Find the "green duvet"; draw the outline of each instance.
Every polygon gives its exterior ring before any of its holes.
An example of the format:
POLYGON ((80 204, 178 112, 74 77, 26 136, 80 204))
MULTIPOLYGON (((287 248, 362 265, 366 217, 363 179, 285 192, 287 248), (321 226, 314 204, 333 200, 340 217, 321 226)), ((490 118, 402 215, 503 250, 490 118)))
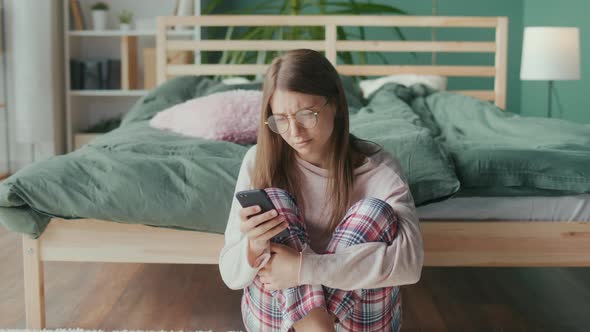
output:
MULTIPOLYGON (((235 86, 228 86, 204 77, 181 77, 170 81, 152 91, 138 102, 126 115, 120 127, 74 152, 30 165, 0 184, 0 223, 11 230, 36 237, 41 234, 52 217, 73 218, 91 218, 219 233, 223 233, 232 200, 233 191, 242 159, 249 146, 187 137, 150 128, 148 122, 157 112, 192 98, 230 89, 260 89, 260 83, 235 86)), ((349 78, 344 77, 344 84, 351 109, 350 128, 356 136, 376 142, 398 159, 410 186, 417 206, 467 192, 471 195, 540 195, 590 192, 590 126, 552 119, 526 118, 499 110, 490 103, 459 95, 431 90, 421 85, 406 87, 393 84, 386 85, 363 101, 358 88, 349 78)))
POLYGON ((490 103, 451 93, 442 92, 416 96, 413 101, 414 108, 426 120, 430 115, 432 119, 424 122, 438 125, 437 139, 451 155, 462 186, 473 194, 510 196, 515 195, 558 195, 577 194, 590 192, 590 126, 563 120, 533 117, 525 117, 499 109, 490 103))
MULTIPOLYGON (((152 91, 138 102, 126 115, 120 127, 74 152, 30 165, 0 184, 0 223, 11 230, 37 237, 43 232, 51 217, 74 218, 92 218, 220 233, 224 232, 235 183, 243 156, 249 147, 227 142, 190 138, 150 128, 148 122, 156 113, 173 105, 195 97, 234 88, 203 77, 182 77, 170 81, 152 91)), ((347 97, 352 107, 351 125, 358 136, 376 141, 395 154, 404 168, 418 204, 450 195, 458 189, 458 182, 450 166, 436 148, 425 129, 386 115, 390 108, 376 106, 372 109, 362 108, 360 90, 347 86, 347 97)), ((238 88, 260 89, 260 84, 249 84, 238 88)), ((408 107, 402 103, 398 107, 408 107)))

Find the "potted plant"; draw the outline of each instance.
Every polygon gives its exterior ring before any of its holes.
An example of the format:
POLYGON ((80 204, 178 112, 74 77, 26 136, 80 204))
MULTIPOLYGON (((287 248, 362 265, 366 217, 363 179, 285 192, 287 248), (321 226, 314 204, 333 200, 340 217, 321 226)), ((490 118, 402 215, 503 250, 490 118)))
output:
POLYGON ((107 13, 109 9, 109 5, 103 2, 98 2, 91 6, 93 26, 94 30, 105 30, 107 25, 107 13))
POLYGON ((127 10, 123 10, 118 14, 120 30, 129 30, 132 28, 133 14, 133 13, 127 10))

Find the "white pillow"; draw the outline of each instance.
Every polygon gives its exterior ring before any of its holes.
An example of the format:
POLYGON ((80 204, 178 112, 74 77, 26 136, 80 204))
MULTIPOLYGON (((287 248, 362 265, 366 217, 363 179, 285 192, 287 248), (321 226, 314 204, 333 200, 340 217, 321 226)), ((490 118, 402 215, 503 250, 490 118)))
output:
POLYGON ((239 77, 231 77, 223 79, 222 78, 222 83, 226 85, 231 85, 246 84, 251 83, 253 82, 248 79, 247 78, 238 76, 239 77))
POLYGON ((360 81, 359 85, 363 93, 363 96, 366 98, 385 84, 391 82, 407 86, 410 86, 414 84, 421 83, 431 87, 432 88, 441 91, 446 90, 447 82, 447 78, 443 76, 433 75, 399 74, 401 75, 395 75, 387 76, 376 79, 360 81))

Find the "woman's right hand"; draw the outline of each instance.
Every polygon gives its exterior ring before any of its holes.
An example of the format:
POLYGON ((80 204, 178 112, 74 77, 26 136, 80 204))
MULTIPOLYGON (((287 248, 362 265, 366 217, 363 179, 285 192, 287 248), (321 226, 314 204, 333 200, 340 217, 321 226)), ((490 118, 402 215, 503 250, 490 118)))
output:
POLYGON ((239 212, 240 220, 240 231, 248 237, 250 251, 254 257, 258 257, 269 245, 271 239, 282 231, 287 228, 288 224, 284 216, 279 216, 276 210, 274 209, 258 215, 253 215, 260 212, 260 206, 243 207, 239 212))

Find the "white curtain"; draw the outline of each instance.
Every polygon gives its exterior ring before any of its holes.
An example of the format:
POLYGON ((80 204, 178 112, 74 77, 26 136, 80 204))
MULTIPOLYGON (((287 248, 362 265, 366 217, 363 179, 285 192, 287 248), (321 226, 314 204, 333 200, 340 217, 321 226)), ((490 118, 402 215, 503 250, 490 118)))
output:
POLYGON ((63 90, 61 76, 63 72, 63 64, 60 39, 63 32, 59 14, 61 1, 55 0, 13 0, 6 8, 6 14, 10 19, 11 23, 10 36, 12 43, 13 89, 14 98, 11 106, 14 110, 15 126, 13 132, 18 143, 33 143, 54 142, 54 114, 62 111, 61 95, 63 90))
MULTIPOLYGON (((4 32, 4 24, 3 15, 0 15, 0 104, 2 105, 0 108, 0 175, 7 173, 10 167, 9 163, 8 122, 6 108, 5 106, 6 102, 5 93, 6 71, 4 65, 5 60, 4 51, 5 47, 3 38, 4 32)), ((0 0, 0 6, 3 12, 3 1, 0 0)))

